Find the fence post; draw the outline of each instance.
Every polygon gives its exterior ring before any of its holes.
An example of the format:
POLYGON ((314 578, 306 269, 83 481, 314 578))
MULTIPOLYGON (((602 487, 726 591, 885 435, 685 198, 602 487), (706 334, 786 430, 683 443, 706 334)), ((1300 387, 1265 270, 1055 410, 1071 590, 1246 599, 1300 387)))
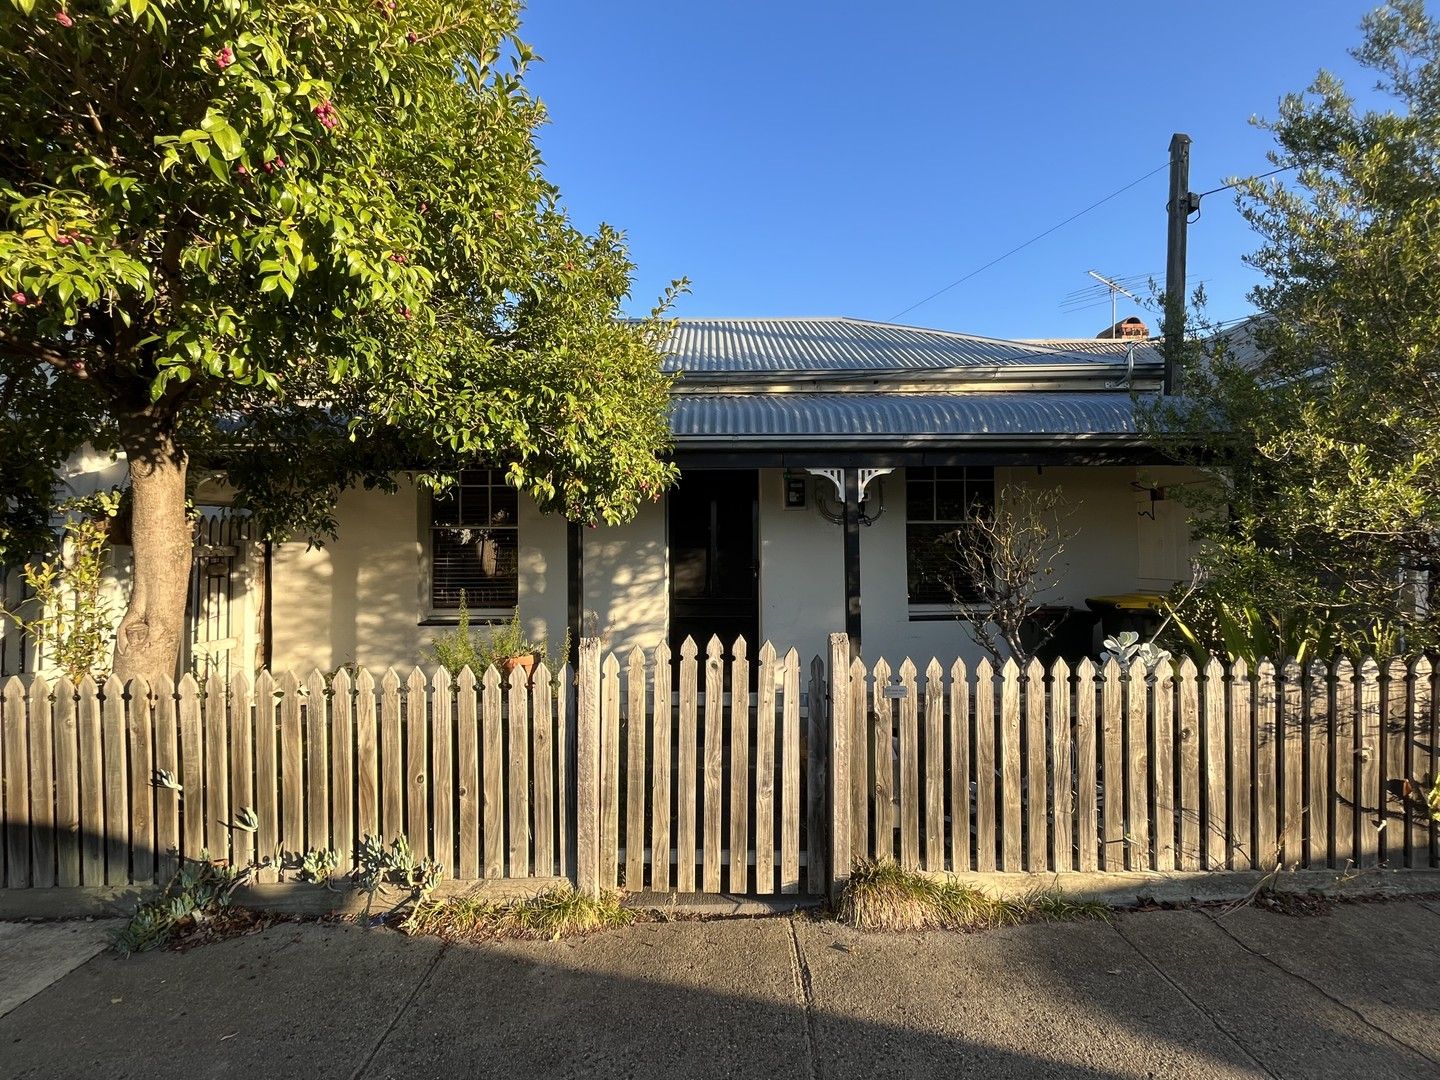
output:
POLYGON ((601 747, 600 742, 600 640, 595 638, 582 638, 578 650, 576 761, 576 886, 579 891, 594 896, 600 893, 599 840, 601 747))
POLYGON ((829 717, 830 753, 829 774, 830 850, 829 864, 830 874, 829 891, 832 901, 836 901, 847 882, 852 863, 850 812, 849 740, 850 720, 850 641, 846 634, 830 634, 829 639, 829 717))

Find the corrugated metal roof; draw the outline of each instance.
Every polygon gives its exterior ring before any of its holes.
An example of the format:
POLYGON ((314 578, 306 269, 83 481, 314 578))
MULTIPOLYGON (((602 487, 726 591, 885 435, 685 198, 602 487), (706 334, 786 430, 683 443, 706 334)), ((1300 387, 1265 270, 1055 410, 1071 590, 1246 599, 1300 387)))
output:
MULTIPOLYGON (((760 318, 756 319, 681 319, 665 344, 666 370, 693 373, 821 372, 844 371, 914 371, 1034 365, 1083 367, 1125 361, 1125 352, 985 338, 951 332, 841 318, 760 318)), ((1137 349, 1137 360, 1146 360, 1137 349)))
POLYGON ((1098 440, 1133 440, 1139 435, 1135 400, 1128 392, 892 393, 854 393, 717 394, 674 395, 669 419, 678 445, 732 441, 749 445, 808 442, 829 448, 842 443, 974 442, 1011 443, 1098 440))
POLYGON ((1163 364, 1162 339, 1147 338, 1143 339, 1036 339, 1025 343, 1042 345, 1046 347, 1095 355, 1101 355, 1117 360, 1124 361, 1133 345, 1137 364, 1151 363, 1163 364))

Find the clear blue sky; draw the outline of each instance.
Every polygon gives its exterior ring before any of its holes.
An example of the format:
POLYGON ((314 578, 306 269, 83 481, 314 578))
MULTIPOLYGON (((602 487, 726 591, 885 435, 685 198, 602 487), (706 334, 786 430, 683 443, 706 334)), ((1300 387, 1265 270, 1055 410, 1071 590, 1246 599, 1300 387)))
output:
MULTIPOLYGON (((1172 131, 1194 137, 1191 187, 1198 192, 1265 168, 1271 138, 1248 122, 1328 66, 1362 92, 1373 82, 1346 55, 1368 4, 1345 0, 1274 0, 1079 4, 1062 0, 985 6, 940 0, 875 3, 536 0, 525 19, 524 35, 543 57, 530 82, 551 112, 540 139, 549 177, 560 186, 576 223, 588 229, 603 220, 627 232, 637 271, 630 309, 643 312, 671 277, 690 276, 693 290, 676 309, 687 316, 844 315, 883 320, 1165 162, 1172 131)), ((1086 269, 1117 276, 1163 273, 1167 175, 1164 169, 1106 205, 899 320, 999 337, 1092 336, 1108 323, 1109 307, 1062 312, 1063 297, 1090 284, 1086 269)), ((1206 279, 1213 319, 1242 315, 1253 276, 1240 259, 1256 245, 1227 192, 1207 198, 1190 235, 1190 279, 1206 279)))

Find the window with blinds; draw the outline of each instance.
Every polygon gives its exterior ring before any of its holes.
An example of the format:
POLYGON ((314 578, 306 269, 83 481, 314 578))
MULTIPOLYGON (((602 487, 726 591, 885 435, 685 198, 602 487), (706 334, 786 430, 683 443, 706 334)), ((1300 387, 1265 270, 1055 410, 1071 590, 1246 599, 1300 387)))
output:
POLYGON ((432 496, 430 511, 430 605, 435 610, 458 609, 462 592, 470 609, 498 609, 515 607, 518 601, 518 503, 516 490, 505 484, 501 471, 484 469, 462 471, 458 484, 442 494, 432 496))
POLYGON ((906 539, 908 596, 910 605, 946 605, 952 602, 951 586, 974 599, 974 584, 957 580, 962 571, 947 553, 948 537, 976 508, 993 509, 995 497, 994 470, 989 467, 918 467, 906 469, 906 539))

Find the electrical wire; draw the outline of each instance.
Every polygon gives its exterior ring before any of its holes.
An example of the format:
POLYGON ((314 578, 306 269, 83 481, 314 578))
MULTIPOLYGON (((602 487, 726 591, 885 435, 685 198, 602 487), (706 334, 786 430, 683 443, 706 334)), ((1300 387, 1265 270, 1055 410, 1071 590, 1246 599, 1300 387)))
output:
POLYGON ((1169 167, 1170 163, 1168 159, 1163 164, 1063 220, 924 298, 897 312, 889 321, 894 321, 940 296, 1051 234, 1169 167))
POLYGON ((1236 187, 1241 184, 1263 179, 1276 175, 1280 173, 1293 170, 1300 167, 1300 162, 1291 165, 1279 168, 1257 175, 1236 180, 1229 183, 1194 196, 1197 201, 1207 196, 1236 187))

